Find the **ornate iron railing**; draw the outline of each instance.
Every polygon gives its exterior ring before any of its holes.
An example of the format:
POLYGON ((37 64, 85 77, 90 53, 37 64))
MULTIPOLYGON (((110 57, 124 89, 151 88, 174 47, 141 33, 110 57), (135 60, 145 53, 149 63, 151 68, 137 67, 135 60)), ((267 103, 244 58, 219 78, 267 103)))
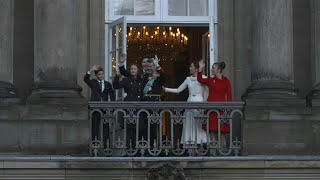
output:
POLYGON ((91 134, 89 151, 91 156, 194 156, 238 156, 241 152, 241 124, 243 113, 244 102, 148 102, 89 102, 90 116, 90 128, 92 132, 92 116, 99 116, 100 121, 98 137, 91 134), (210 116, 217 119, 218 123, 218 130, 215 134, 209 130, 210 122, 210 116), (190 137, 185 136, 181 140, 181 131, 185 128, 182 124, 189 125, 194 125, 191 128, 190 137), (220 124, 228 125, 230 129, 229 133, 222 133, 220 124), (205 132, 205 138, 202 136, 199 143, 199 132, 205 132))

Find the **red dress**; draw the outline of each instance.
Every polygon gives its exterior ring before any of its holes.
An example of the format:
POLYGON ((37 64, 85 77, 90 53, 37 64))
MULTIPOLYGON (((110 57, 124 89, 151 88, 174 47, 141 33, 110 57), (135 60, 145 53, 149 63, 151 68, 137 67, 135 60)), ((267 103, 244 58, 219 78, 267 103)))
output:
MULTIPOLYGON (((200 83, 207 85, 209 88, 209 95, 207 101, 211 102, 232 101, 232 91, 230 82, 228 78, 224 76, 220 79, 216 77, 212 78, 202 78, 202 72, 198 72, 197 79, 200 83)), ((212 131, 217 132, 218 130, 218 123, 217 114, 214 112, 210 114, 209 125, 209 130, 212 131)), ((230 128, 229 124, 226 124, 221 121, 220 128, 221 132, 225 133, 229 133, 230 132, 230 128)), ((220 112, 220 115, 222 115, 222 112, 220 112)))

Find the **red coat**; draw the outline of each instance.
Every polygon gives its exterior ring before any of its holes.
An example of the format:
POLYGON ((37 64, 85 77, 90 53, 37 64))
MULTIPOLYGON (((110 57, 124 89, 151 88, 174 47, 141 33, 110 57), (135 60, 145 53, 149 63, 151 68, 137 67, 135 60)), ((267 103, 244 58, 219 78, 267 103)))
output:
MULTIPOLYGON (((224 76, 220 79, 216 77, 212 78, 202 78, 202 72, 198 72, 197 79, 200 83, 207 85, 209 88, 209 95, 207 101, 210 102, 217 102, 232 101, 232 91, 230 82, 228 78, 224 76)), ((217 132, 218 130, 218 123, 217 114, 215 113, 211 113, 210 115, 209 126, 209 130, 212 131, 217 132)), ((221 124, 220 128, 221 132, 227 133, 230 132, 230 128, 229 124, 226 124, 221 122, 221 124)), ((222 112, 220 112, 220 115, 222 115, 222 112)))

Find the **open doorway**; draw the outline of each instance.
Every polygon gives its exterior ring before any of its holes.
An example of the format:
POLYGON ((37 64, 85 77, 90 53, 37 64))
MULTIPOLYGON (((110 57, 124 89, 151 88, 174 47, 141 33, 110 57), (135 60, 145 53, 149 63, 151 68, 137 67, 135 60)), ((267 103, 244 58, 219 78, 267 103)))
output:
MULTIPOLYGON (((178 87, 185 79, 189 74, 189 66, 191 62, 196 62, 201 59, 205 59, 209 65, 209 45, 208 41, 210 36, 208 32, 210 27, 187 27, 165 26, 150 26, 128 25, 127 30, 127 65, 134 63, 140 65, 143 59, 143 58, 157 55, 160 60, 159 63, 164 70, 167 78, 166 83, 166 87, 178 87)), ((185 91, 180 94, 166 94, 165 101, 186 101, 189 92, 185 91)))

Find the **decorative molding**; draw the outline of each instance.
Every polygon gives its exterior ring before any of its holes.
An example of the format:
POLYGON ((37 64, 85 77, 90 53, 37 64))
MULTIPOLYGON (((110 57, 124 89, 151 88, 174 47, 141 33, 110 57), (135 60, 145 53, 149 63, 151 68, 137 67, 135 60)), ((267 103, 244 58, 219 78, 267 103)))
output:
POLYGON ((184 169, 178 166, 174 166, 173 164, 169 163, 164 163, 166 164, 161 164, 151 168, 148 170, 147 179, 150 180, 188 180, 184 172, 184 169))

